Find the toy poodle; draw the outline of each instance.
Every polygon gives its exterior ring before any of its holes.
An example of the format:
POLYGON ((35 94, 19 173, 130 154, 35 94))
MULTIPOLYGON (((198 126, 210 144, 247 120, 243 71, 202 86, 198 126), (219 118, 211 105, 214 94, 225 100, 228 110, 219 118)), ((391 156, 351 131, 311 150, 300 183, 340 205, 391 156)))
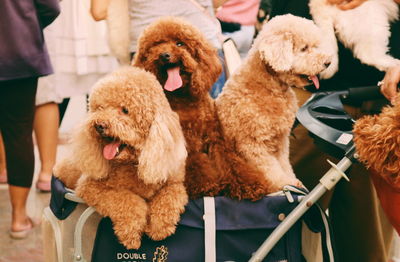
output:
POLYGON ((55 173, 68 187, 76 189, 77 195, 84 199, 89 206, 93 206, 99 214, 110 217, 116 235, 121 243, 128 249, 136 249, 140 247, 141 237, 144 232, 154 240, 161 240, 174 233, 176 225, 187 202, 188 198, 184 185, 185 163, 187 155, 184 138, 177 114, 172 111, 157 79, 151 74, 141 69, 128 66, 117 70, 96 83, 90 96, 90 110, 85 121, 75 134, 72 143, 72 154, 56 166, 55 173))
POLYGON ((353 129, 355 144, 360 161, 380 175, 390 184, 395 184, 400 185, 400 94, 394 99, 394 106, 386 106, 379 115, 371 116, 365 116, 357 120, 353 129))
POLYGON ((310 12, 316 24, 323 30, 324 40, 333 56, 331 65, 321 73, 321 78, 330 78, 337 72, 339 64, 337 38, 348 48, 353 50, 353 55, 363 63, 373 66, 382 71, 386 71, 390 67, 400 64, 400 60, 394 58, 388 54, 388 46, 390 34, 390 22, 398 19, 399 6, 394 0, 370 0, 366 1, 356 8, 348 10, 341 10, 335 5, 328 3, 327 0, 310 0, 309 4, 310 8, 310 12))
POLYGON ((238 199, 247 199, 256 200, 271 192, 268 184, 261 172, 245 162, 239 155, 235 153, 231 144, 226 141, 223 136, 214 101, 209 94, 210 89, 221 73, 222 67, 217 52, 198 29, 182 19, 174 17, 163 17, 146 28, 139 39, 138 48, 133 64, 155 74, 162 86, 172 109, 178 113, 186 141, 188 152, 186 167, 185 185, 190 198, 194 199, 203 196, 223 195, 238 199))
POLYGON ((291 87, 303 87, 309 85, 312 80, 316 87, 320 87, 317 75, 329 65, 330 56, 319 49, 321 37, 321 32, 312 21, 291 15, 283 15, 274 18, 264 25, 244 62, 235 72, 226 83, 221 94, 216 101, 219 117, 221 121, 224 133, 233 143, 237 152, 245 157, 248 162, 261 170, 275 190, 281 190, 283 186, 289 184, 299 186, 303 184, 296 179, 289 161, 289 137, 298 107, 295 95, 291 87))

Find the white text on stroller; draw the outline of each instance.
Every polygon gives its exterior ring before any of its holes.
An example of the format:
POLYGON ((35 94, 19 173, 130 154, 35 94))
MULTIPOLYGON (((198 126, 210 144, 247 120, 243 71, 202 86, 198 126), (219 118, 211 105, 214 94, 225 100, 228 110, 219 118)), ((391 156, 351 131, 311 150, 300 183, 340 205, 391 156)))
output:
POLYGON ((118 260, 123 259, 133 259, 146 260, 146 254, 144 253, 117 253, 117 258, 118 260))

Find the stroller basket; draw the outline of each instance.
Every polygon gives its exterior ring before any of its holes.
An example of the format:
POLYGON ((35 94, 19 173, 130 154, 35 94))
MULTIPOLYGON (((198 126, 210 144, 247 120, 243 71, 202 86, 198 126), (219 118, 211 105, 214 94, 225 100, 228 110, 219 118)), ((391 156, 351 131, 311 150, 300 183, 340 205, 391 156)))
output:
MULTIPOLYGON (((54 238, 55 245, 48 261, 93 261, 97 262, 128 261, 171 261, 175 262, 184 261, 204 262, 219 261, 247 261, 264 240, 303 199, 306 193, 296 188, 288 186, 285 190, 268 196, 256 202, 246 201, 238 201, 223 197, 208 197, 190 201, 177 227, 176 233, 162 241, 154 241, 143 235, 141 247, 137 250, 127 250, 118 241, 112 229, 112 224, 110 218, 100 218, 92 207, 88 207, 71 191, 65 189, 60 181, 54 178, 52 182, 52 189, 51 207, 46 209, 44 215, 44 227, 49 233, 45 236, 54 238), (68 230, 61 231, 59 223, 65 223, 77 212, 79 213, 68 230), (88 226, 92 228, 89 232, 84 229, 88 226), (90 220, 96 216, 95 224, 90 220)), ((329 245, 329 229, 325 215, 316 206, 293 226, 285 236, 281 238, 265 259, 260 261, 302 261, 302 221, 304 221, 313 232, 322 232, 323 246, 329 245)), ((325 257, 329 257, 328 250, 332 248, 324 247, 325 257)))

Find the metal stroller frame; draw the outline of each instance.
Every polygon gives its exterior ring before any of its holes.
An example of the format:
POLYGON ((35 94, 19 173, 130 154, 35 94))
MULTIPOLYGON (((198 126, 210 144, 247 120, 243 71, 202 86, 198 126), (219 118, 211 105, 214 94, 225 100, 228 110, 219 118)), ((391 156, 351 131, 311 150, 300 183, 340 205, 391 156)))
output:
MULTIPOLYGON (((82 213, 79 217, 74 230, 73 235, 73 244, 74 250, 72 260, 74 262, 84 262, 86 261, 83 255, 82 244, 82 234, 85 224, 91 215, 95 213, 95 208, 88 206, 82 213)), ((54 233, 55 245, 57 260, 59 262, 65 261, 64 256, 63 243, 63 239, 60 227, 58 223, 58 219, 53 213, 49 206, 44 209, 43 215, 50 224, 52 229, 54 233)), ((76 195, 74 191, 66 189, 71 192, 65 193, 65 199, 69 200, 78 204, 85 204, 85 201, 76 195)))

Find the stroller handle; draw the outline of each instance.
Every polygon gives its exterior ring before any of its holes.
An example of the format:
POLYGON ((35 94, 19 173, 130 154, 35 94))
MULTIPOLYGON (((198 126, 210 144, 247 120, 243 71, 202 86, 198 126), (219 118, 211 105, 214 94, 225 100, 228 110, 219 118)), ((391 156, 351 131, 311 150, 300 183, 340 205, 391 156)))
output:
POLYGON ((346 93, 341 96, 348 101, 362 102, 365 101, 373 100, 384 99, 384 97, 380 90, 380 86, 375 85, 377 86, 368 86, 351 88, 347 89, 346 93))
POLYGON ((352 116, 347 113, 344 107, 344 104, 356 106, 360 106, 363 101, 376 100, 385 98, 380 91, 380 87, 376 85, 374 86, 368 86, 349 88, 345 90, 338 91, 320 92, 314 93, 310 98, 298 111, 296 115, 297 122, 301 124, 307 129, 317 145, 323 151, 339 159, 343 157, 344 153, 352 146, 352 133, 353 125, 355 121, 352 116))

